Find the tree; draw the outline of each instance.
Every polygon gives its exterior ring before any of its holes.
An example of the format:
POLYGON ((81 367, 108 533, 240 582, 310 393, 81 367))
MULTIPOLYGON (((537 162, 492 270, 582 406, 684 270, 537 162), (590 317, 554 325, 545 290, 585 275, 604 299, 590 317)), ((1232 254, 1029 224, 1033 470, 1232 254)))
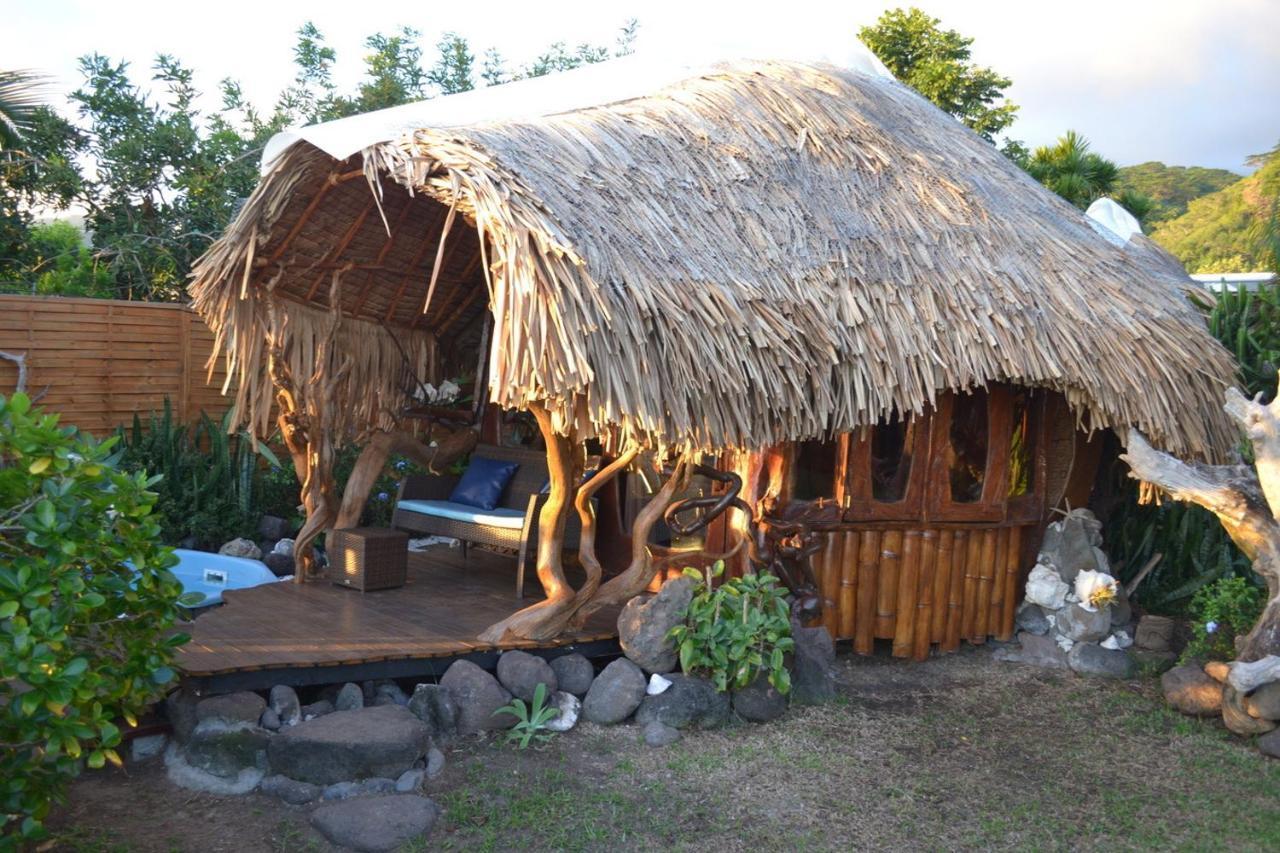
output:
POLYGON ((1241 176, 1228 170, 1197 167, 1168 166, 1158 160, 1119 168, 1115 186, 1119 191, 1132 190, 1151 199, 1153 204, 1152 212, 1146 221, 1153 225, 1175 218, 1185 212, 1190 201, 1221 189, 1239 180, 1241 176))
POLYGON ((953 30, 942 30, 940 21, 913 7, 908 10, 896 9, 883 13, 874 25, 863 27, 858 36, 879 58, 898 79, 913 88, 944 111, 954 116, 990 142, 1014 121, 1018 108, 1003 95, 1012 81, 987 67, 972 63, 970 47, 974 41, 953 30))
POLYGON ((474 56, 471 52, 467 41, 456 33, 447 33, 437 45, 439 59, 428 74, 429 81, 443 94, 452 94, 474 89, 473 76, 474 56))
POLYGON ((1118 169, 1115 163, 1092 151, 1089 142, 1080 134, 1069 130, 1054 145, 1037 147, 1028 161, 1027 170, 1034 178, 1082 210, 1098 198, 1110 193, 1116 180, 1118 169))
POLYGON ((0 150, 12 148, 19 144, 25 132, 31 129, 38 109, 44 105, 43 78, 29 71, 0 71, 0 150))

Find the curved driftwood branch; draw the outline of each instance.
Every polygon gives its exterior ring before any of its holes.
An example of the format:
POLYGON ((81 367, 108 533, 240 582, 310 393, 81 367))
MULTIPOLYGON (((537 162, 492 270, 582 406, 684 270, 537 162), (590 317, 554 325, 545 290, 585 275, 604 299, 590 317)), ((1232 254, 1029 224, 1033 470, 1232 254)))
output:
POLYGON ((603 569, 595 550, 597 523, 595 508, 592 500, 598 491, 632 463, 641 450, 639 444, 632 442, 623 451, 618 458, 602 468, 578 489, 574 502, 581 521, 578 558, 586 574, 586 580, 575 596, 575 608, 579 608, 592 598, 599 589, 603 574, 603 569))
POLYGON ((573 448, 571 440, 555 431, 548 411, 542 405, 530 404, 530 411, 535 416, 547 446, 550 479, 549 494, 538 519, 537 575, 547 596, 544 600, 523 609, 486 629, 478 638, 483 641, 496 644, 510 638, 537 640, 552 639, 564 630, 575 609, 575 592, 565 578, 561 559, 565 528, 570 508, 570 495, 575 486, 573 448))
POLYGON ((343 489, 341 506, 333 524, 334 530, 358 526, 372 488, 383 471, 391 454, 397 453, 410 459, 437 474, 473 449, 477 442, 477 433, 469 428, 452 432, 434 446, 428 446, 404 431, 375 432, 364 446, 343 489))
POLYGON ((14 390, 14 393, 26 392, 27 374, 26 354, 19 354, 0 351, 0 359, 6 360, 15 364, 17 372, 16 382, 14 390))
POLYGON ((687 488, 693 466, 694 455, 687 453, 678 461, 672 474, 655 495, 638 514, 633 526, 631 562, 624 571, 602 585, 596 595, 578 610, 574 624, 583 624, 588 617, 605 606, 622 604, 644 591, 652 580, 656 570, 648 544, 648 539, 653 527, 662 516, 676 494, 687 488))
MULTIPOLYGON (((1197 504, 1214 513, 1237 546, 1251 559, 1253 570, 1267 582, 1269 600, 1260 619, 1247 636, 1239 654, 1240 661, 1253 661, 1271 654, 1280 654, 1280 529, 1265 497, 1266 487, 1260 484, 1258 476, 1246 466, 1217 466, 1185 463, 1168 454, 1155 450, 1140 433, 1131 430, 1122 459, 1130 465, 1132 477, 1156 486, 1176 500, 1197 504)), ((1226 410, 1237 417, 1274 417, 1270 409, 1248 401, 1243 404, 1229 396, 1226 410)), ((1272 423, 1264 429, 1255 425, 1251 432, 1267 442, 1280 440, 1280 431, 1272 423)), ((1276 472, 1267 468, 1268 479, 1276 472)))

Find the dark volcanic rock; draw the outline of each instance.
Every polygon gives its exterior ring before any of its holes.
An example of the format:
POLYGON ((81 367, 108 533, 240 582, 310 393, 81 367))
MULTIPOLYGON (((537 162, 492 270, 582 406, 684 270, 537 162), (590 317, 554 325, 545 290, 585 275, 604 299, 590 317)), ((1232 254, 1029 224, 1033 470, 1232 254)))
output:
POLYGON ((544 697, 549 697, 559 689, 557 676, 550 665, 542 658, 520 650, 511 650, 503 653, 499 658, 496 669, 499 681, 513 696, 532 703, 537 684, 546 684, 544 697))
POLYGON ((1106 649, 1095 643, 1076 643, 1071 649, 1067 657, 1071 669, 1080 674, 1124 679, 1132 677, 1137 669, 1127 651, 1106 649))
POLYGON ((727 723, 730 717, 730 699, 728 694, 717 691, 712 683, 705 679, 677 674, 667 676, 672 682, 670 687, 661 694, 644 697, 635 715, 637 724, 644 725, 656 721, 677 729, 695 727, 703 729, 717 728, 727 723))
POLYGON ((321 805, 311 814, 311 823, 326 839, 338 846, 371 853, 396 850, 407 842, 430 832, 441 811, 430 799, 414 794, 392 794, 387 796, 365 797, 338 801, 321 805))
POLYGON ((1166 701, 1174 708, 1182 713, 1194 716, 1216 716, 1221 713, 1223 685, 1205 673, 1201 667, 1193 664, 1175 667, 1161 675, 1161 686, 1166 701))
POLYGON ((464 735, 486 730, 508 729, 515 725, 516 719, 509 714, 494 715, 497 710, 511 702, 512 696, 492 675, 472 662, 460 660, 453 663, 442 678, 439 684, 450 696, 458 712, 457 729, 459 734, 464 735))
POLYGON ((622 722, 633 713, 645 697, 646 681, 643 672, 627 658, 620 658, 610 663, 595 679, 586 695, 582 708, 583 717, 592 722, 603 725, 610 725, 622 722))
POLYGON ((397 777, 420 759, 430 745, 428 728, 407 709, 399 706, 388 705, 332 713, 284 730, 272 738, 268 752, 272 772, 320 785, 372 777, 397 777))
POLYGON ((433 741, 445 743, 458 735, 458 709, 447 690, 441 684, 417 684, 408 706, 410 711, 427 725, 433 741))
POLYGON ((665 582, 656 596, 647 597, 638 596, 627 602, 618 619, 619 642, 627 657, 648 673, 666 673, 675 669, 678 659, 674 644, 667 636, 672 627, 682 623, 685 612, 692 598, 695 582, 692 578, 681 576, 665 582))
POLYGON ((765 675, 761 674, 747 687, 732 692, 732 707, 741 719, 757 723, 770 721, 779 717, 787 710, 787 697, 772 687, 765 675))
POLYGON ((791 657, 791 677, 792 683, 791 700, 799 704, 815 704, 831 700, 836 696, 837 689, 834 642, 826 627, 805 627, 792 620, 792 634, 795 645, 791 657))
POLYGON ((555 658, 549 663, 557 678, 559 689, 577 696, 581 698, 585 696, 595 677, 594 667, 586 657, 578 653, 572 653, 555 658))

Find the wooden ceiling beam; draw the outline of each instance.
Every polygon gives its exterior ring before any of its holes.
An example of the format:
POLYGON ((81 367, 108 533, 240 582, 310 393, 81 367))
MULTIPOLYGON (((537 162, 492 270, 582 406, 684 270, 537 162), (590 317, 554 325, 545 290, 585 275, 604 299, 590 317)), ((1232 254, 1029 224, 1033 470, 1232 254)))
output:
POLYGON ((478 250, 461 277, 461 283, 464 287, 462 299, 460 303, 450 315, 434 330, 437 337, 442 337, 465 312, 470 306, 474 300, 472 294, 482 295, 486 293, 484 288, 474 288, 469 292, 465 290, 465 286, 470 279, 479 264, 481 256, 478 250))
POLYGON ((342 173, 332 172, 327 175, 323 183, 279 245, 268 257, 260 259, 255 265, 265 267, 279 260, 304 227, 331 189, 337 186, 363 174, 361 169, 353 172, 342 173))
MULTIPOLYGON (((460 245, 467 241, 463 238, 455 240, 444 248, 443 254, 437 256, 437 263, 433 268, 433 274, 446 269, 456 255, 460 245)), ((417 327, 427 315, 427 310, 432 293, 429 289, 423 308, 410 326, 417 327)))
POLYGON ((351 315, 358 315, 362 309, 369 295, 372 291, 372 286, 375 276, 375 269, 379 268, 394 245, 403 227, 410 210, 414 205, 415 197, 406 194, 407 200, 391 228, 387 238, 377 256, 374 263, 380 266, 370 269, 367 274, 356 303, 351 311, 351 315))
POLYGON ((383 324, 388 323, 393 316, 402 296, 418 265, 432 244, 430 237, 435 227, 437 219, 428 220, 428 229, 412 258, 403 276, 395 294, 389 304, 383 318, 383 324))
MULTIPOLYGON (((326 257, 325 263, 335 263, 342 255, 363 226, 368 216, 375 206, 375 200, 371 199, 364 209, 359 215, 345 234, 340 242, 326 257)), ((305 301, 310 302, 326 277, 323 271, 313 282, 306 295, 305 301)))

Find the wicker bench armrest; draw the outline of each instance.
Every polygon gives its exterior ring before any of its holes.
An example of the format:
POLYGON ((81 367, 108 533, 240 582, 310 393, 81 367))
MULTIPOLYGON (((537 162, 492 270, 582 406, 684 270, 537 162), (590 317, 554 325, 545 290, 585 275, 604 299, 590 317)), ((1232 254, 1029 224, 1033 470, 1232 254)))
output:
POLYGON ((460 479, 455 475, 412 475, 405 478, 400 484, 397 500, 447 500, 460 479))

